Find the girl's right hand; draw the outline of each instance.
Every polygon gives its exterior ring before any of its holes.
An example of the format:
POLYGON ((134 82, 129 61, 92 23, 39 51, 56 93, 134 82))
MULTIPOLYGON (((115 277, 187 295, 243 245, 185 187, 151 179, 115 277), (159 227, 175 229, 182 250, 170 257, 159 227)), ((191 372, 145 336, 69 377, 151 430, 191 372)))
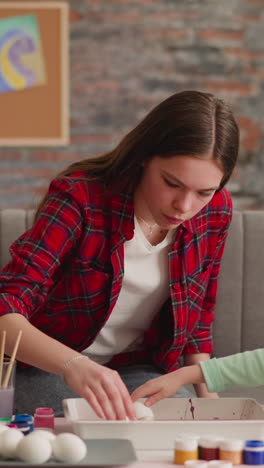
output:
POLYGON ((110 369, 95 362, 83 355, 80 359, 73 360, 64 370, 63 375, 66 384, 75 392, 88 401, 98 417, 110 420, 127 420, 125 419, 135 420, 135 416, 134 407, 128 391, 117 371, 110 369))

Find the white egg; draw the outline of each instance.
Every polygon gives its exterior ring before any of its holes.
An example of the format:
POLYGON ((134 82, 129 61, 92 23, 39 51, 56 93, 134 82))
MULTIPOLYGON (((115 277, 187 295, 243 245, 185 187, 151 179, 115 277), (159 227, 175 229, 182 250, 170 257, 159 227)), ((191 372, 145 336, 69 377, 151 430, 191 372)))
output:
POLYGON ((5 431, 1 434, 1 453, 2 457, 7 458, 14 458, 16 455, 16 448, 21 439, 25 438, 23 434, 20 430, 13 428, 12 429, 5 431))
POLYGON ((0 457, 2 454, 2 437, 3 433, 7 430, 12 430, 7 426, 5 426, 1 425, 0 434, 0 457))
POLYGON ((152 410, 150 407, 146 407, 142 402, 138 401, 137 401, 133 403, 135 411, 136 417, 139 420, 154 420, 154 415, 152 410))
POLYGON ((37 428, 29 435, 36 435, 46 439, 47 440, 51 442, 54 440, 55 440, 56 437, 54 433, 48 430, 42 429, 37 429, 37 428))
POLYGON ((76 435, 71 433, 62 433, 57 435, 55 439, 52 443, 53 455, 57 460, 67 463, 77 463, 82 460, 85 456, 87 451, 86 445, 82 439, 76 435))
POLYGON ((0 424, 0 434, 5 431, 8 430, 9 430, 11 429, 7 426, 3 424, 0 424))
POLYGON ((40 435, 34 434, 33 433, 24 437, 18 444, 16 450, 16 456, 21 460, 25 462, 38 464, 45 463, 50 458, 52 453, 52 449, 50 441, 40 435))

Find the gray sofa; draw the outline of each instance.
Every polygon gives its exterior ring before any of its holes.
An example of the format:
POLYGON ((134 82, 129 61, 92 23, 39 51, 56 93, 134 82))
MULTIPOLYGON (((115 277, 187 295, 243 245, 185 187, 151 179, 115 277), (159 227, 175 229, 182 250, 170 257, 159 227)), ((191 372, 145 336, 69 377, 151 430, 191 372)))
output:
MULTIPOLYGON (((214 353, 217 357, 252 349, 263 347, 264 341, 264 211, 235 211, 232 222, 223 259, 220 276, 214 330, 215 349, 214 353)), ((9 261, 9 245, 31 225, 34 213, 32 210, 28 211, 17 209, 8 209, 0 211, 0 268, 9 261)), ((255 398, 264 404, 264 387, 256 388, 235 388, 222 392, 222 396, 242 396, 255 398)))

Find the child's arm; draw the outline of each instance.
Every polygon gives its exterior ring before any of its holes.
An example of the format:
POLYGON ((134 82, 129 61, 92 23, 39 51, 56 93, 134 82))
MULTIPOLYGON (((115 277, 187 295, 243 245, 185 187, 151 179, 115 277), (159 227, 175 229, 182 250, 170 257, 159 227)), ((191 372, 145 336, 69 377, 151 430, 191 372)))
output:
POLYGON ((173 372, 154 379, 150 380, 136 389, 131 396, 132 400, 135 401, 141 398, 148 397, 144 404, 147 406, 151 406, 155 403, 161 399, 169 397, 177 393, 178 389, 182 386, 189 384, 199 384, 205 382, 201 368, 199 364, 183 367, 173 372))
POLYGON ((217 359, 215 358, 207 361, 199 362, 209 391, 223 391, 225 388, 233 386, 240 386, 251 387, 264 385, 264 349, 257 349, 252 351, 248 351, 217 359))
MULTIPOLYGON (((202 363, 200 362, 202 361, 206 361, 210 360, 210 355, 205 353, 201 353, 197 354, 188 354, 184 356, 184 365, 187 366, 191 366, 202 363)), ((207 387, 206 383, 197 383, 196 381, 193 381, 189 383, 193 383, 194 385, 197 396, 201 398, 218 398, 218 394, 212 391, 212 392, 208 391, 208 387, 207 387)), ((206 378, 205 381, 206 382, 206 378)))
POLYGON ((217 359, 215 358, 208 360, 199 362, 199 364, 183 367, 173 372, 147 382, 132 393, 132 398, 135 402, 138 398, 148 397, 145 404, 149 407, 161 399, 174 395, 180 387, 189 384, 197 384, 205 382, 208 388, 209 392, 221 391, 230 386, 255 386, 264 385, 264 349, 256 349, 258 350, 248 351, 217 359))

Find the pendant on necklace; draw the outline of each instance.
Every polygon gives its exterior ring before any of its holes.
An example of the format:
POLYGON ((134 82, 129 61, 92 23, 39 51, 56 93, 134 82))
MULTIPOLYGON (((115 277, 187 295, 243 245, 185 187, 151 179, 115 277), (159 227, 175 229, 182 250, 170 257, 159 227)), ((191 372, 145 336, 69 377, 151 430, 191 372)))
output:
POLYGON ((149 228, 148 237, 150 237, 153 233, 153 228, 156 226, 154 225, 155 226, 150 226, 149 228))
POLYGON ((144 220, 141 216, 140 216, 137 217, 147 226, 148 230, 147 237, 150 237, 153 233, 154 226, 155 228, 157 225, 156 223, 152 225, 151 225, 144 220))

